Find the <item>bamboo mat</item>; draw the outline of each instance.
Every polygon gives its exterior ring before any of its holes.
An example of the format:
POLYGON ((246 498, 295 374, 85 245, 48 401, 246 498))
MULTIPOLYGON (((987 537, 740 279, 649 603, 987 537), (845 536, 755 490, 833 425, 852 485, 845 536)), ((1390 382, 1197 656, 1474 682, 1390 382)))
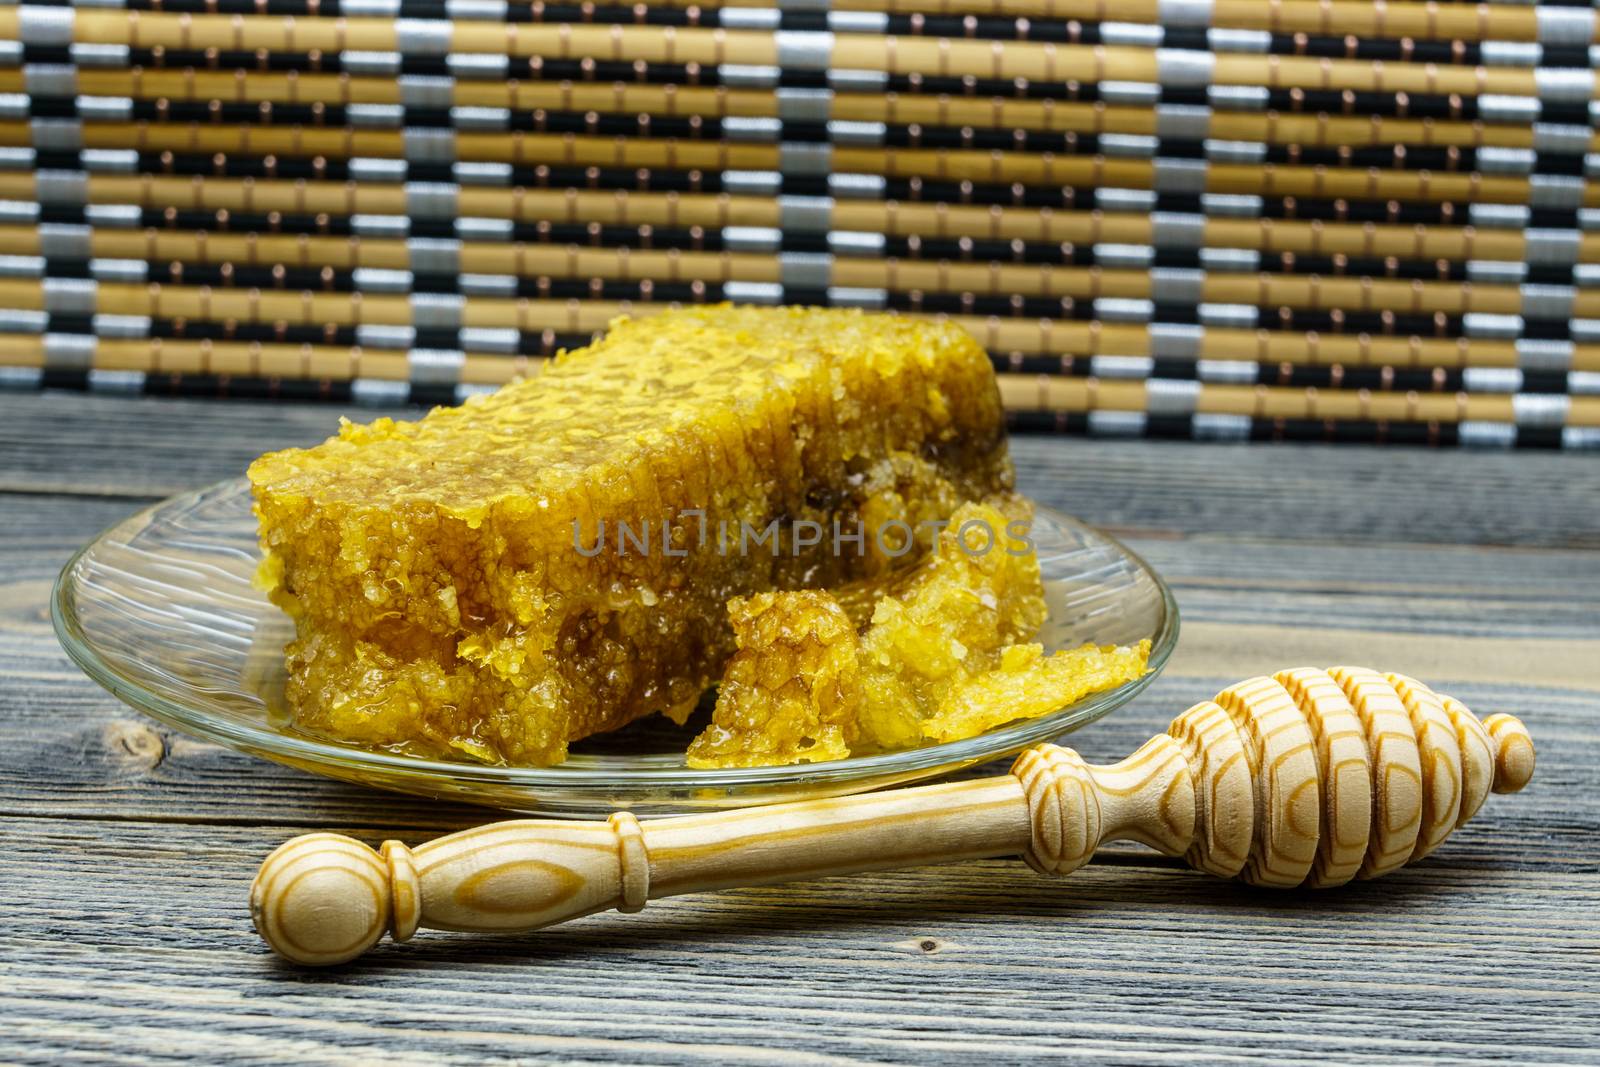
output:
POLYGON ((625 314, 687 302, 830 303, 957 319, 991 352, 1015 427, 1030 431, 1223 439, 1306 439, 1571 448, 1600 447, 1600 147, 1595 10, 1564 4, 1286 0, 818 0, 613 6, 465 0, 136 0, 121 4, 0 7, 0 333, 0 387, 452 403, 526 373, 625 314))

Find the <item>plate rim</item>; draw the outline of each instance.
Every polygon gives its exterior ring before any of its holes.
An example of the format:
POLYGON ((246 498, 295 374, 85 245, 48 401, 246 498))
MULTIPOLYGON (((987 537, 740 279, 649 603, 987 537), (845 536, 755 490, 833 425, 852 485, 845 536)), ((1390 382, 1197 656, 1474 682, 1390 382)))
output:
POLYGON ((841 783, 884 776, 927 774, 994 759, 1089 724, 1133 699, 1158 678, 1177 644, 1181 624, 1178 603, 1162 574, 1117 537, 1029 497, 1034 507, 1065 526, 1079 528, 1125 555, 1152 581, 1164 608, 1164 620, 1153 637, 1147 672, 1141 678, 1087 697, 1050 714, 1020 721, 965 739, 834 761, 773 766, 699 769, 687 767, 621 767, 589 768, 566 763, 543 767, 479 764, 383 752, 223 718, 157 694, 119 673, 74 621, 72 574, 93 548, 119 529, 148 525, 158 510, 249 486, 242 475, 166 497, 105 526, 73 553, 55 577, 50 596, 50 614, 55 636, 70 660, 97 684, 126 705, 184 734, 258 756, 312 770, 329 766, 501 787, 563 789, 628 786, 699 789, 841 783))

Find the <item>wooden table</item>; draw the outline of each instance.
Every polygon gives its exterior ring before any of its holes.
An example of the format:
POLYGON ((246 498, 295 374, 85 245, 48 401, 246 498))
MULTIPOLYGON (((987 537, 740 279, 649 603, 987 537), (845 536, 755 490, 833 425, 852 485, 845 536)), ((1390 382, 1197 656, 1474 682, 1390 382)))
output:
POLYGON ((1173 582, 1185 617, 1180 653, 1143 698, 1071 742, 1093 760, 1122 756, 1186 705, 1249 673, 1305 663, 1357 662, 1418 675, 1487 712, 1521 715, 1539 742, 1539 773, 1527 793, 1498 798, 1428 861, 1383 880, 1323 894, 1258 891, 1185 872, 1132 845, 1059 882, 1005 860, 667 900, 632 916, 604 914, 519 940, 426 933, 334 972, 302 972, 275 961, 251 929, 244 901, 256 863, 282 839, 314 828, 414 842, 486 819, 486 813, 329 782, 182 737, 139 716, 81 677, 56 646, 45 606, 52 579, 71 551, 101 528, 156 497, 239 473, 256 452, 325 436, 338 413, 333 407, 14 394, 0 396, 0 1031, 0 1061, 36 1058, 365 1060, 377 1054, 428 1063, 544 1058, 632 1063, 1024 1060, 1221 1062, 1254 1050, 1280 1063, 1502 1060, 1600 1063, 1600 465, 1594 456, 1020 439, 1014 447, 1026 491, 1122 535, 1173 582))

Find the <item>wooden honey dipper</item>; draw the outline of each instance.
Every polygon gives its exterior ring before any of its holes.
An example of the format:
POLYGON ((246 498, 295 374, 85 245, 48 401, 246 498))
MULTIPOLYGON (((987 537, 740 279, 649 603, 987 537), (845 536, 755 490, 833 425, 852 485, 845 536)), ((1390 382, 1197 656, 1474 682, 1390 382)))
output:
POLYGON ((1536 758, 1531 738, 1520 720, 1500 713, 1481 722, 1460 703, 1402 675, 1343 667, 1294 669, 1246 680, 1185 711, 1133 755, 1109 767, 1087 765, 1074 750, 1043 743, 1023 752, 1005 776, 645 822, 623 811, 603 822, 507 821, 467 830, 412 848, 391 839, 378 851, 345 836, 319 832, 289 840, 265 860, 251 888, 255 927, 277 953, 303 965, 337 964, 363 954, 387 931, 403 942, 421 926, 459 931, 524 932, 609 908, 636 912, 652 897, 949 861, 1018 854, 1043 874, 1069 874, 1107 840, 1137 840, 1200 870, 1266 887, 1331 886, 1384 874, 1427 854, 1475 814, 1489 792, 1517 792, 1531 779, 1536 758))

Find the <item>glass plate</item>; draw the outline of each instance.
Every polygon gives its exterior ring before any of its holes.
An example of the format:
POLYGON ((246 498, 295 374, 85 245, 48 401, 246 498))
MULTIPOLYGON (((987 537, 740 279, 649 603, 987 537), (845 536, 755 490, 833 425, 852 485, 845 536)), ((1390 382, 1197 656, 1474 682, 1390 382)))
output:
POLYGON ((1150 672, 1143 678, 1040 718, 1019 722, 967 740, 841 761, 773 768, 689 769, 681 757, 697 727, 678 728, 660 715, 575 745, 568 762, 549 768, 506 767, 444 761, 344 745, 295 733, 285 724, 282 647, 291 634, 290 621, 251 584, 260 556, 248 485, 242 477, 164 501, 111 527, 75 555, 59 576, 52 599, 52 620, 66 652, 88 675, 123 701, 180 731, 301 769, 371 786, 546 815, 596 818, 619 808, 662 815, 848 794, 951 773, 1079 728, 1129 701, 1155 677, 1176 643, 1179 614, 1167 586, 1143 561, 1115 540, 1051 509, 1038 507, 1033 531, 1050 614, 1039 639, 1049 648, 1151 639, 1150 672))

